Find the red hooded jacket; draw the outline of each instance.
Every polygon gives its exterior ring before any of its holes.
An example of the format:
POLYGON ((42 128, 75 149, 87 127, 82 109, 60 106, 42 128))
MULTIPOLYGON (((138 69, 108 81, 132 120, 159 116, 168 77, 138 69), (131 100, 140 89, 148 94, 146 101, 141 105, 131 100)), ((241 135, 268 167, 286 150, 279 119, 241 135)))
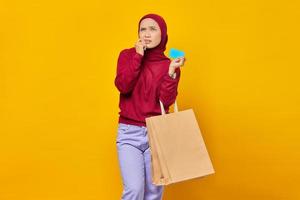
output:
POLYGON ((114 83, 120 93, 119 106, 120 110, 119 115, 119 123, 130 124, 140 126, 146 126, 145 119, 147 117, 161 115, 161 110, 159 100, 163 103, 166 113, 169 113, 169 106, 174 103, 178 93, 178 85, 180 78, 180 69, 179 67, 175 69, 176 74, 176 78, 174 79, 168 75, 169 67, 171 60, 164 55, 164 51, 166 46, 167 40, 166 25, 164 21, 160 16, 153 14, 147 14, 140 21, 145 18, 149 17, 157 21, 161 29, 162 37, 161 43, 156 47, 145 51, 143 55, 137 53, 134 47, 122 50, 119 55, 117 65, 117 71, 114 83))

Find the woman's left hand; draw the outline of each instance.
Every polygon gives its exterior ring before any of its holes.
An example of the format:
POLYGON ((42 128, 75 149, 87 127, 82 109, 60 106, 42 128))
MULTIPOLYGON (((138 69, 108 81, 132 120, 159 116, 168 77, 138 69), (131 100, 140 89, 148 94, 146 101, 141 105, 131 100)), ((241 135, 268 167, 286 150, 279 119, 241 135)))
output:
POLYGON ((183 66, 186 59, 184 58, 186 57, 179 57, 181 58, 177 58, 171 61, 169 68, 169 73, 174 73, 176 68, 183 66))

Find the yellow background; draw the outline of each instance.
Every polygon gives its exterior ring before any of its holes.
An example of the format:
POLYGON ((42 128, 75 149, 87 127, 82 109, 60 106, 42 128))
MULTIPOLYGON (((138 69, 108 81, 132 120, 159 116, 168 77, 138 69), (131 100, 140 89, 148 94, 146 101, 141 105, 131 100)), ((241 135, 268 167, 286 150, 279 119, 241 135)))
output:
POLYGON ((185 50, 187 59, 182 74, 177 102, 180 110, 193 108, 195 112, 216 171, 215 175, 166 186, 164 199, 175 200, 293 200, 300 199, 299 185, 300 181, 300 129, 299 32, 300 8, 298 1, 245 0, 209 1, 148 1, 94 1, 44 1, 40 0, 16 1, 0 1, 0 137, 0 200, 73 200, 120 199, 122 188, 115 143, 117 127, 119 94, 114 85, 117 57, 122 49, 132 47, 136 41, 138 20, 146 13, 158 13, 164 17, 168 25, 169 41, 167 45, 167 51, 172 47, 185 50))

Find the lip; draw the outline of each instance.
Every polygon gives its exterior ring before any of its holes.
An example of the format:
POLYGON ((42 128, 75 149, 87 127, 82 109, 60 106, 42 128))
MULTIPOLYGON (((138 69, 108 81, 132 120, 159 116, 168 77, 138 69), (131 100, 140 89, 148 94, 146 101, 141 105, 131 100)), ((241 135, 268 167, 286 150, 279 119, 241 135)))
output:
POLYGON ((146 40, 143 41, 147 42, 151 42, 151 40, 144 39, 146 40))

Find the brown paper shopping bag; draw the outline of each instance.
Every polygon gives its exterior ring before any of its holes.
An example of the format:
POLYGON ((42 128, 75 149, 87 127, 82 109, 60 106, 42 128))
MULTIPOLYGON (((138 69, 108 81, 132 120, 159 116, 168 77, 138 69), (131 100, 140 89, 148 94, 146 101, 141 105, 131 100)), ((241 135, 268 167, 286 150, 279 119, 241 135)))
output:
POLYGON ((175 101, 173 113, 166 113, 163 106, 162 102, 160 101, 162 115, 154 116, 146 118, 146 127, 147 125, 149 143, 151 154, 152 166, 152 182, 156 185, 165 185, 199 177, 203 177, 215 173, 213 166, 208 153, 199 127, 196 118, 192 109, 182 110, 184 111, 178 111, 177 102, 175 101))

